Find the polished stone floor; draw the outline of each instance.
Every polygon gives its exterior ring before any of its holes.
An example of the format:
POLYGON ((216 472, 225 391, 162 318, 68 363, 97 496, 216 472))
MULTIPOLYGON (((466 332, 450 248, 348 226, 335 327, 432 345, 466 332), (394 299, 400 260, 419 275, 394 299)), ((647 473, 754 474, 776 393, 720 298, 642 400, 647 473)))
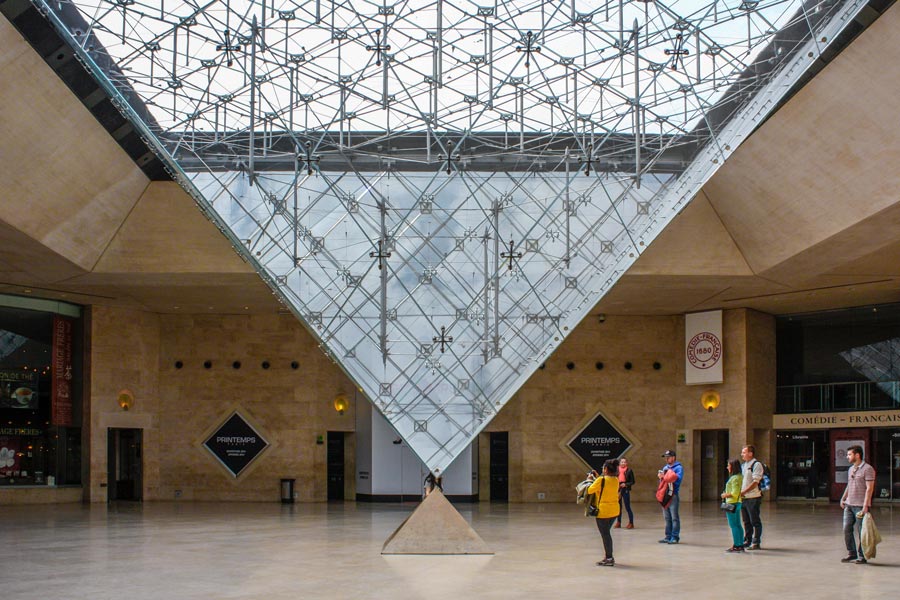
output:
POLYGON ((682 505, 682 544, 675 546, 657 544, 662 532, 662 516, 654 504, 637 504, 635 530, 613 530, 617 566, 613 569, 594 566, 602 556, 600 537, 594 525, 575 504, 460 505, 461 511, 496 553, 492 556, 381 556, 381 544, 415 506, 347 503, 310 505, 165 503, 103 505, 0 506, 0 597, 4 600, 35 599, 272 599, 331 598, 438 599, 511 598, 525 594, 531 598, 681 598, 879 598, 900 597, 900 545, 892 507, 876 507, 874 513, 884 541, 878 548, 878 557, 868 565, 840 564, 844 552, 838 506, 828 505, 765 504, 763 550, 742 556, 723 553, 731 541, 723 514, 713 504, 682 505))

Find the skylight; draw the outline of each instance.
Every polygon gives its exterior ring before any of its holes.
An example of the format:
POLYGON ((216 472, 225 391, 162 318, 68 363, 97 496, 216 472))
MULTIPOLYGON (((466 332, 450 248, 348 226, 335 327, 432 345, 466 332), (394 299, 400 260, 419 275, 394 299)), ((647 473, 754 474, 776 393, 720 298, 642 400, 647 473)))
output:
POLYGON ((498 2, 416 1, 390 3, 263 0, 230 0, 196 3, 174 0, 78 0, 43 4, 123 113, 132 120, 181 184, 298 317, 430 468, 444 470, 526 381, 726 159, 778 103, 820 53, 865 4, 860 0, 813 2, 787 0, 498 2))

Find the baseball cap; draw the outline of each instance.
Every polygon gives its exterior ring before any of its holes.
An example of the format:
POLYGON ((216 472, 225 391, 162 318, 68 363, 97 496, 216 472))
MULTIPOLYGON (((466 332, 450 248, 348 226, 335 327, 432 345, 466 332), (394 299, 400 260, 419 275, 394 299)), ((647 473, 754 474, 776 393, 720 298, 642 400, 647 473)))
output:
POLYGON ((660 456, 665 457, 675 457, 676 455, 675 451, 671 450, 667 450, 660 456))

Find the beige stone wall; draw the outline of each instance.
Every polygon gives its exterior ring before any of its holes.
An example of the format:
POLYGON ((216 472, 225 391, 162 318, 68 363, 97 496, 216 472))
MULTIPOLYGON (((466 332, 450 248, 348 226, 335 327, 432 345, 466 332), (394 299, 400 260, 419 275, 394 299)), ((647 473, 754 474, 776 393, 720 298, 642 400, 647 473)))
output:
MULTIPOLYGON (((326 444, 317 444, 317 436, 326 437, 328 431, 353 431, 355 422, 353 385, 319 349, 313 339, 291 315, 205 316, 161 316, 161 347, 159 364, 161 480, 159 490, 150 499, 172 500, 178 491, 182 500, 276 501, 279 497, 279 478, 295 478, 298 501, 326 500, 326 444), (201 444, 234 410, 238 410, 271 445, 235 480, 201 444), (333 398, 342 391, 351 398, 350 409, 340 416, 333 408, 333 398), (174 362, 183 360, 184 368, 175 369, 174 362), (205 360, 212 361, 212 369, 202 367, 205 360), (241 369, 232 368, 233 361, 241 361, 241 369), (264 360, 270 362, 270 369, 261 368, 264 360), (300 363, 297 370, 291 368, 292 360, 300 363)), ((345 458, 352 461, 352 449, 345 458)))
MULTIPOLYGON (((96 306, 91 313, 90 400, 89 482, 85 487, 88 501, 106 501, 107 427, 140 428, 144 437, 144 500, 174 500, 178 489, 181 500, 278 501, 280 477, 295 477, 299 502, 326 499, 326 444, 317 444, 317 436, 326 436, 328 431, 353 431, 354 422, 354 389, 342 372, 320 352, 312 338, 291 315, 251 316, 193 315, 175 316, 96 306), (247 468, 236 481, 200 444, 236 409, 271 443, 262 457, 247 468), (136 395, 133 410, 124 413, 115 403, 119 389, 128 388, 136 395), (340 416, 332 407, 335 394, 345 391, 351 399, 350 409, 340 416), (202 367, 205 360, 212 361, 212 369, 202 367), (241 361, 241 369, 232 368, 233 361, 241 361), (263 360, 270 362, 270 369, 262 369, 263 360), (183 361, 183 368, 175 369, 175 361, 183 361), (298 370, 291 369, 292 360, 299 363, 298 370)), ((354 441, 351 435, 346 442, 348 469, 352 468, 354 441)))
POLYGON ((160 476, 159 431, 159 367, 160 338, 159 315, 132 309, 93 306, 88 319, 90 357, 89 364, 89 395, 86 400, 84 420, 87 425, 88 479, 83 481, 85 500, 91 502, 106 502, 107 496, 107 433, 110 427, 143 429, 145 497, 150 497, 159 486, 160 476), (126 412, 119 407, 117 401, 119 392, 124 389, 131 390, 135 399, 132 409, 126 412))
MULTIPOLYGON (((751 411, 762 427, 774 407, 774 319, 745 309, 724 312, 723 320, 725 384, 687 387, 684 382, 684 320, 682 316, 607 317, 603 324, 594 316, 586 318, 551 358, 508 403, 485 431, 510 431, 510 501, 537 501, 537 493, 544 492, 546 501, 573 501, 575 484, 583 474, 583 465, 562 447, 576 424, 601 410, 611 420, 617 421, 631 433, 634 447, 628 454, 637 482, 632 501, 652 501, 656 486, 656 473, 663 463, 660 455, 666 448, 675 448, 686 472, 681 494, 683 501, 699 499, 700 430, 729 430, 729 453, 736 456, 748 438, 748 400, 755 408, 751 411), (711 414, 700 406, 700 394, 706 389, 718 389, 723 399, 720 407, 711 414), (750 373, 759 380, 747 386, 748 354, 752 357, 750 373), (677 431, 687 431, 686 443, 676 443, 677 431), (605 363, 602 371, 594 368, 597 361, 605 363), (653 362, 659 361, 663 368, 654 371, 653 362), (572 371, 565 367, 569 361, 576 363, 572 371), (632 362, 632 370, 623 368, 626 361, 632 362)), ((480 494, 483 500, 489 498, 488 437, 482 436, 480 464, 481 472, 480 494)))
POLYGON ((772 427, 772 416, 775 412, 776 402, 776 369, 775 354, 776 350, 775 321, 773 316, 748 309, 748 354, 747 365, 748 427, 747 442, 756 445, 757 457, 767 463, 771 470, 772 490, 769 495, 774 498, 777 494, 777 462, 774 460, 777 442, 775 432, 772 427))
POLYGON ((0 488, 0 506, 9 505, 54 504, 80 502, 83 496, 82 489, 76 486, 68 487, 32 486, 34 487, 16 487, 0 488))
MULTIPOLYGON (((320 501, 326 499, 326 446, 315 441, 329 431, 354 431, 355 402, 352 384, 291 315, 160 315, 129 310, 97 307, 91 313, 90 500, 105 501, 106 465, 106 426, 141 427, 145 432, 145 500, 187 500, 278 501, 280 477, 297 478, 298 501, 320 501), (201 446, 204 440, 233 410, 239 410, 272 445, 236 480, 201 446), (114 403, 120 388, 132 389, 136 398, 134 410, 124 414, 114 403), (331 403, 339 391, 351 396, 350 410, 338 416, 331 403)), ((651 501, 663 449, 676 448, 687 473, 682 492, 683 500, 699 499, 700 430, 728 430, 732 456, 749 440, 759 443, 774 407, 774 320, 769 316, 742 309, 724 312, 725 384, 687 387, 684 383, 684 319, 680 316, 607 317, 603 323, 590 316, 512 399, 485 431, 510 431, 510 501, 536 501, 540 491, 547 501, 569 502, 584 466, 562 447, 580 422, 601 410, 628 433, 635 447, 628 453, 637 478, 634 500, 651 501), (703 410, 698 399, 707 386, 721 391, 722 405, 713 414, 703 410), (679 430, 688 433, 684 443, 675 442, 679 430)), ((485 434, 480 447, 480 497, 489 499, 488 441, 485 434)), ((347 436, 347 463, 353 460, 354 436, 347 436)))

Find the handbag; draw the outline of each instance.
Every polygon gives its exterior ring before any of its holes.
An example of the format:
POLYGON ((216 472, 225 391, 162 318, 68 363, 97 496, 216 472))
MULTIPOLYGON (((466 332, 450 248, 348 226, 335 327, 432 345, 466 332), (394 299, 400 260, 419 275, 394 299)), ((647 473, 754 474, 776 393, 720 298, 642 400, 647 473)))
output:
POLYGON ((605 479, 601 479, 601 488, 599 496, 592 493, 589 503, 586 516, 593 517, 597 517, 599 513, 599 498, 602 498, 603 489, 605 485, 605 479), (598 498, 598 504, 594 504, 594 498, 598 498))
POLYGON ((724 511, 729 513, 733 513, 736 512, 736 504, 723 501, 720 506, 720 508, 724 511))

